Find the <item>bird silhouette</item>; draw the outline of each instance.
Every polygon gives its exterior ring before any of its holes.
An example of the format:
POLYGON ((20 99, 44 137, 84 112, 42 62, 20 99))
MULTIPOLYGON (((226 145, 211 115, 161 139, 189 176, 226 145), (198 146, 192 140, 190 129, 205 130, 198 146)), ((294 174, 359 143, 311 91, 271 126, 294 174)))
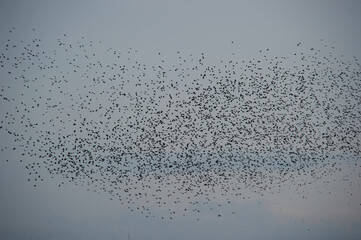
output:
MULTIPOLYGON (((132 48, 117 50, 103 46, 101 42, 89 41, 84 37, 74 41, 65 33, 54 42, 49 42, 36 38, 28 42, 12 38, 16 29, 11 29, 8 40, 3 46, 0 59, 2 81, 0 97, 5 110, 1 118, 0 132, 9 139, 8 146, 3 145, 1 151, 16 151, 29 160, 23 163, 29 175, 28 179, 35 187, 46 178, 57 175, 62 177, 59 188, 68 181, 94 192, 109 195, 110 200, 118 200, 132 211, 138 211, 147 217, 154 216, 150 206, 155 205, 168 211, 169 219, 188 214, 200 215, 200 206, 211 202, 219 196, 226 200, 217 206, 221 208, 231 202, 230 198, 248 199, 243 190, 248 189, 260 195, 267 193, 275 194, 293 189, 307 195, 307 188, 324 177, 340 170, 340 166, 335 159, 340 158, 352 164, 347 156, 360 156, 361 82, 360 64, 356 58, 349 60, 334 55, 331 47, 325 45, 319 49, 315 47, 307 48, 300 43, 296 44, 296 52, 286 56, 273 56, 267 47, 258 59, 223 59, 216 63, 208 60, 205 53, 188 54, 178 51, 175 59, 167 58, 168 54, 154 52, 153 62, 142 61, 140 51, 132 48), (174 209, 174 205, 187 205, 185 209, 174 209), (46 169, 48 176, 41 176, 40 169, 46 169)), ((219 218, 225 214, 213 213, 219 218)))

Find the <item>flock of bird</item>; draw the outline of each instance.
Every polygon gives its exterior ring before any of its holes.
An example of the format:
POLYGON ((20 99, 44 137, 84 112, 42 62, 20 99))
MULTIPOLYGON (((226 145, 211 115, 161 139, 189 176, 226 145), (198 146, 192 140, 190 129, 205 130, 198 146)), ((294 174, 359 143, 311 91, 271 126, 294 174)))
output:
MULTIPOLYGON (((102 43, 87 40, 83 37, 77 41, 72 41, 64 34, 54 42, 47 42, 35 37, 29 40, 19 40, 14 36, 15 29, 11 29, 7 42, 1 44, 0 63, 1 85, 1 135, 9 139, 7 143, 2 142, 1 151, 13 150, 21 154, 29 174, 29 179, 35 186, 47 176, 59 175, 67 181, 82 185, 96 192, 109 194, 111 198, 129 206, 132 211, 137 210, 148 216, 152 215, 149 205, 206 204, 220 196, 229 203, 231 197, 247 198, 246 189, 260 194, 275 193, 293 187, 299 189, 319 180, 324 176, 340 169, 340 164, 334 159, 360 158, 361 106, 361 67, 356 57, 348 61, 339 56, 333 56, 333 48, 324 44, 320 49, 312 48, 304 49, 298 42, 295 52, 286 57, 270 56, 270 49, 262 50, 259 59, 245 60, 234 55, 227 60, 208 61, 205 54, 183 54, 179 51, 172 57, 156 52, 150 62, 142 61, 142 56, 137 50, 130 48, 123 51, 105 47, 102 43)), ((169 208, 170 219, 176 215, 175 210, 169 208)), ((180 210, 183 215, 187 213, 187 208, 180 210)), ((194 206, 193 212, 200 211, 194 206)))

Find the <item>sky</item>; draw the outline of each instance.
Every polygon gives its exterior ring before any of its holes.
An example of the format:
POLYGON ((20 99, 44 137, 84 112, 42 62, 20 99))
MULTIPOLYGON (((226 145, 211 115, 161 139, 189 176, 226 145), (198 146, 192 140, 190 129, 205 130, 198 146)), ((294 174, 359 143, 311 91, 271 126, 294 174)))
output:
MULTIPOLYGON (((4 52, 4 46, 9 38, 30 43, 35 38, 41 39, 50 52, 57 43, 57 39, 61 38, 68 42, 85 41, 94 41, 93 51, 105 62, 113 60, 105 52, 109 48, 123 52, 137 50, 131 57, 147 64, 156 64, 165 59, 163 66, 170 67, 176 60, 178 51, 184 56, 205 54, 208 65, 217 65, 222 60, 232 59, 245 61, 261 57, 267 48, 269 56, 291 56, 297 49, 297 44, 302 43, 302 49, 318 48, 324 44, 334 47, 333 53, 346 59, 361 58, 361 32, 358 27, 361 22, 361 1, 230 1, 200 0, 190 1, 133 1, 44 1, 12 1, 2 0, 0 4, 0 53, 4 52)), ((28 173, 24 164, 34 160, 23 156, 20 151, 1 150, 0 158, 0 239, 127 239, 165 239, 361 239, 361 189, 359 156, 353 156, 352 161, 358 164, 341 163, 342 171, 325 176, 301 190, 292 188, 273 193, 266 193, 262 196, 245 188, 243 194, 246 199, 230 196, 231 204, 225 204, 226 199, 216 193, 216 200, 200 208, 201 214, 192 213, 170 219, 166 208, 149 205, 156 218, 146 217, 115 200, 110 200, 111 196, 105 193, 94 192, 89 188, 66 181, 58 188, 59 183, 64 181, 61 176, 49 176, 44 168, 38 170, 47 177, 35 187, 28 180, 28 173), (214 216, 207 211, 211 206, 218 210, 214 216), (216 216, 222 213, 222 219, 216 216)), ((23 90, 23 85, 13 81, 4 70, 0 69, 1 85, 10 85, 9 96, 16 96, 23 90)), ((16 146, 3 130, 0 135, 0 146, 16 146)), ((16 105, 1 100, 0 112, 3 117, 7 111, 12 111, 16 105)), ((35 119, 43 119, 35 113, 28 113, 35 119)), ((45 96, 56 96, 52 93, 40 92, 45 96)), ((157 181, 148 183, 153 187, 157 187, 157 181)), ((169 207, 182 208, 186 201, 179 205, 169 207)), ((82 84, 74 81, 74 89, 82 84)), ((54 110, 49 116, 58 116, 54 110)), ((30 99, 34 96, 28 95, 23 99, 30 99)), ((64 63, 63 70, 69 70, 64 63)), ((40 72, 33 71, 34 76, 40 72)), ((291 181, 287 186, 293 186, 291 181)))

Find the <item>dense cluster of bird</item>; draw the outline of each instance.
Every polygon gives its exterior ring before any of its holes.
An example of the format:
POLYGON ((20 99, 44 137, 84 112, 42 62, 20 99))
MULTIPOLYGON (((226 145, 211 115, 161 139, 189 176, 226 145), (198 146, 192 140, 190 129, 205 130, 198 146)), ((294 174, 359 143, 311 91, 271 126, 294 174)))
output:
MULTIPOLYGON (((207 61, 206 54, 183 54, 179 52, 171 58, 156 52, 149 64, 137 50, 130 48, 123 51, 104 47, 101 42, 89 41, 83 38, 73 42, 64 34, 54 42, 44 42, 38 38, 20 41, 13 35, 16 29, 11 29, 7 42, 1 45, 0 61, 1 85, 1 135, 9 138, 9 147, 2 143, 2 151, 9 149, 19 152, 26 158, 31 159, 25 165, 29 172, 29 180, 35 185, 45 177, 40 174, 40 168, 45 168, 50 175, 60 175, 65 179, 85 186, 96 191, 105 193, 134 209, 151 214, 146 204, 137 207, 137 200, 160 206, 185 202, 195 204, 202 202, 206 204, 218 196, 223 196, 228 200, 230 196, 248 197, 244 193, 246 188, 260 194, 281 191, 291 186, 299 187, 320 179, 328 173, 339 170, 334 159, 347 156, 360 156, 361 106, 361 68, 357 58, 347 61, 340 56, 333 56, 332 47, 325 45, 320 48, 302 48, 301 42, 296 45, 296 52, 287 57, 271 56, 269 49, 263 50, 258 59, 243 60, 233 55, 229 60, 207 61)), ((184 215, 188 209, 182 209, 184 215)), ((172 218, 173 210, 169 210, 172 218)))

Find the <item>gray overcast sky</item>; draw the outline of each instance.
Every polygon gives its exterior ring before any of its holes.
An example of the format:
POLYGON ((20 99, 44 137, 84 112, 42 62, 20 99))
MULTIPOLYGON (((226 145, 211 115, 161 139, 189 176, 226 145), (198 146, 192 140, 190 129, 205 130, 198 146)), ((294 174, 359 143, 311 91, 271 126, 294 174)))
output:
POLYGON ((24 35, 33 28, 37 28, 42 36, 56 37, 63 32, 73 36, 85 35, 90 39, 99 39, 107 42, 109 46, 119 47, 128 46, 153 51, 160 49, 172 51, 177 49, 197 51, 205 50, 219 54, 229 47, 229 42, 233 40, 242 51, 246 50, 254 51, 260 48, 269 47, 279 49, 293 46, 300 41, 311 44, 322 38, 337 46, 345 53, 360 55, 361 51, 359 44, 360 34, 358 27, 361 20, 360 13, 360 1, 216 1, 212 0, 206 1, 95 1, 13 1, 1 1, 1 28, 6 30, 11 26, 16 26, 24 35))
MULTIPOLYGON (((65 33, 71 39, 78 39, 82 36, 89 40, 102 41, 104 46, 122 50, 131 47, 137 49, 145 61, 152 61, 157 52, 161 52, 169 56, 178 51, 198 54, 204 52, 210 61, 219 62, 219 59, 226 59, 235 51, 242 61, 257 56, 260 49, 270 48, 274 57, 292 54, 297 43, 302 42, 307 48, 319 45, 321 39, 334 47, 336 52, 350 58, 354 56, 361 60, 361 1, 310 1, 274 1, 186 0, 182 1, 168 0, 121 1, 67 0, 58 1, 48 0, 21 1, 17 0, 1 0, 0 5, 0 48, 7 41, 8 33, 12 26, 16 28, 15 37, 20 40, 31 40, 35 36, 31 29, 36 28, 36 37, 49 42, 55 42, 58 37, 65 33)), ((57 179, 47 181, 35 189, 27 181, 27 177, 22 165, 15 162, 5 162, 5 160, 20 157, 15 153, 1 153, 0 166, 0 238, 5 239, 127 239, 128 233, 132 233, 132 239, 305 239, 360 239, 361 232, 360 194, 345 198, 346 191, 341 183, 334 195, 317 195, 317 184, 311 192, 312 197, 306 200, 296 194, 291 196, 293 200, 287 194, 265 198, 254 197, 245 202, 235 203, 231 208, 241 213, 235 217, 230 215, 222 220, 204 217, 205 221, 195 222, 192 217, 172 221, 150 220, 139 214, 129 212, 125 206, 119 206, 116 201, 109 201, 108 196, 93 194, 78 186, 66 184, 61 188, 56 187, 57 179)), ((0 144, 8 142, 6 135, 0 135, 0 144)), ((358 177, 352 189, 360 189, 358 177)), ((0 107, 4 109, 8 107, 2 101, 0 107)), ((334 176, 337 180, 343 176, 334 176)))

